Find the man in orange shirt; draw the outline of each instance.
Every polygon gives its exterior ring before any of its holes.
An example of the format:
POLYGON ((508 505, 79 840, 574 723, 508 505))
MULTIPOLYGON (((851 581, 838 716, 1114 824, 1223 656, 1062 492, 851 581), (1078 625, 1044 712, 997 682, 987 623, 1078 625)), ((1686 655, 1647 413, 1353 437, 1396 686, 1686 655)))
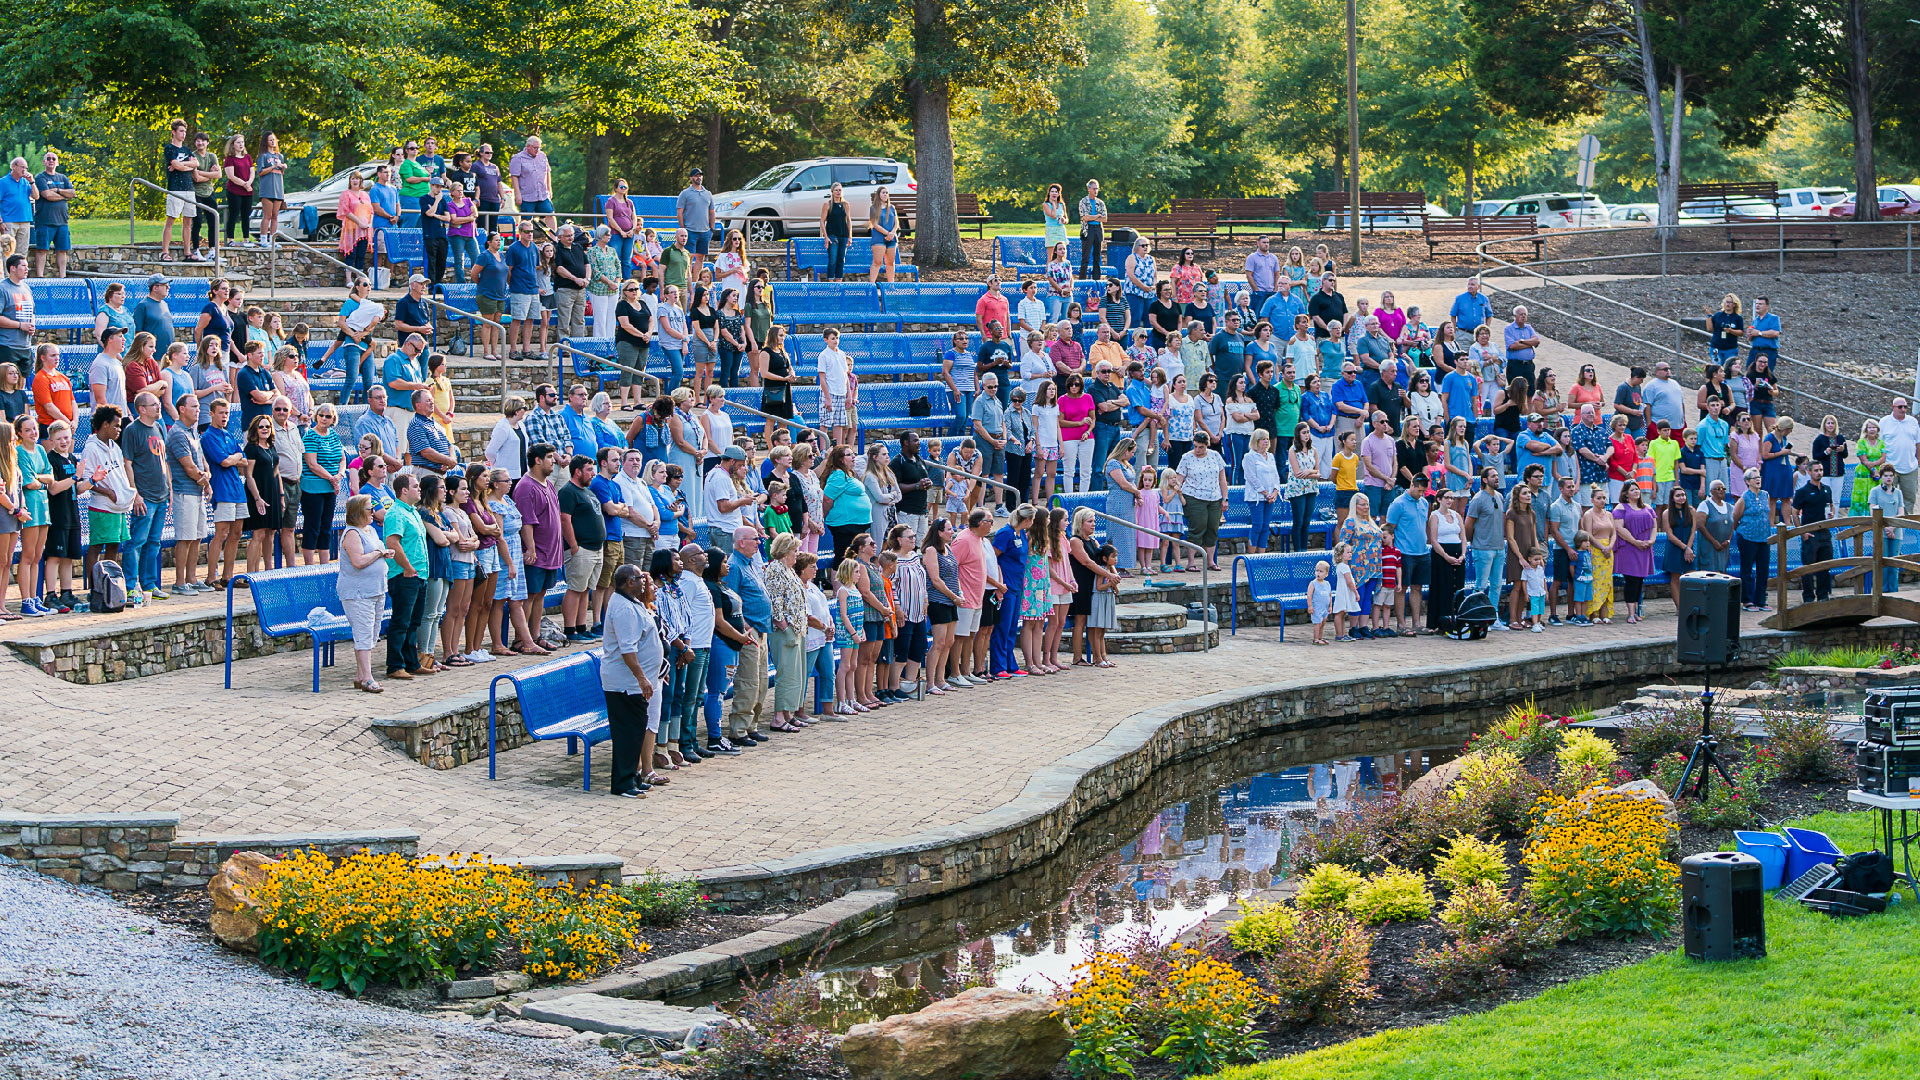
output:
POLYGON ((990 323, 997 322, 1003 327, 1011 327, 1008 302, 1001 290, 1001 283, 996 273, 987 278, 983 295, 976 302, 976 330, 983 338, 987 336, 987 329, 990 323))

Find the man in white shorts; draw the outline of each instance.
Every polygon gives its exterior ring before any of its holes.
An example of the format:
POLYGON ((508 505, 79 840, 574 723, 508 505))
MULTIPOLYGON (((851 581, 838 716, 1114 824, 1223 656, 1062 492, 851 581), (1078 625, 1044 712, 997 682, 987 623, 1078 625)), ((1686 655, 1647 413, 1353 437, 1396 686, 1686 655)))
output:
POLYGON ((179 421, 168 433, 166 439, 167 453, 174 463, 171 476, 172 490, 172 516, 176 539, 173 556, 173 593, 186 594, 213 590, 196 582, 201 543, 209 534, 207 508, 211 479, 201 442, 195 435, 200 401, 191 391, 180 395, 175 403, 179 421))
POLYGON ((179 222, 184 250, 188 245, 188 222, 197 216, 193 179, 196 167, 195 151, 186 144, 188 125, 182 118, 170 122, 170 139, 161 148, 161 160, 164 172, 163 185, 166 189, 161 255, 161 261, 172 261, 170 252, 175 222, 179 222))

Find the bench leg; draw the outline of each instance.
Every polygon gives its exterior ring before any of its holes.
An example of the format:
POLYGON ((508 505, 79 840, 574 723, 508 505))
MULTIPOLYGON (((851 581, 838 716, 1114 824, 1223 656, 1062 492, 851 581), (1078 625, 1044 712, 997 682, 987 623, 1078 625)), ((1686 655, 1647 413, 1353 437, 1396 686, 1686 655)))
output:
MULTIPOLYGON (((591 744, 586 744, 584 748, 583 761, 583 779, 582 788, 583 792, 591 792, 591 744)), ((573 741, 570 736, 570 743, 573 741)))
POLYGON ((571 735, 567 737, 568 756, 573 756, 580 751, 577 737, 571 735))
POLYGON ((312 692, 317 694, 319 690, 319 677, 321 662, 321 654, 323 647, 320 643, 316 642, 313 649, 312 682, 312 692))

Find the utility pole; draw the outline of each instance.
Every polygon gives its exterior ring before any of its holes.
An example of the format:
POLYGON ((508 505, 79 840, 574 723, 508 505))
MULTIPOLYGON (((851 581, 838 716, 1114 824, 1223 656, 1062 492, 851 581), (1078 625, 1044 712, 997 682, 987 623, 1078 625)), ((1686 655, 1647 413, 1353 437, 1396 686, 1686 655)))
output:
POLYGON ((1357 68, 1357 21, 1356 0, 1346 0, 1346 39, 1347 59, 1346 88, 1348 119, 1349 201, 1349 222, 1351 242, 1351 266, 1359 267, 1361 260, 1360 217, 1361 183, 1359 173, 1359 122, 1357 98, 1358 85, 1357 68))

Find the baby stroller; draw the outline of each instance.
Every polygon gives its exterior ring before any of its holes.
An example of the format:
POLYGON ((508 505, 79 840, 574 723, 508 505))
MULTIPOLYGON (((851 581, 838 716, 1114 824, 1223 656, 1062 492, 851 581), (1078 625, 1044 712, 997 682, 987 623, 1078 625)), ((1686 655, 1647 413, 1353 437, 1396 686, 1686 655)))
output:
POLYGON ((1443 621, 1446 636, 1458 640, 1479 640, 1484 638, 1496 617, 1494 605, 1485 592, 1471 588, 1463 588, 1454 595, 1453 614, 1443 621))

